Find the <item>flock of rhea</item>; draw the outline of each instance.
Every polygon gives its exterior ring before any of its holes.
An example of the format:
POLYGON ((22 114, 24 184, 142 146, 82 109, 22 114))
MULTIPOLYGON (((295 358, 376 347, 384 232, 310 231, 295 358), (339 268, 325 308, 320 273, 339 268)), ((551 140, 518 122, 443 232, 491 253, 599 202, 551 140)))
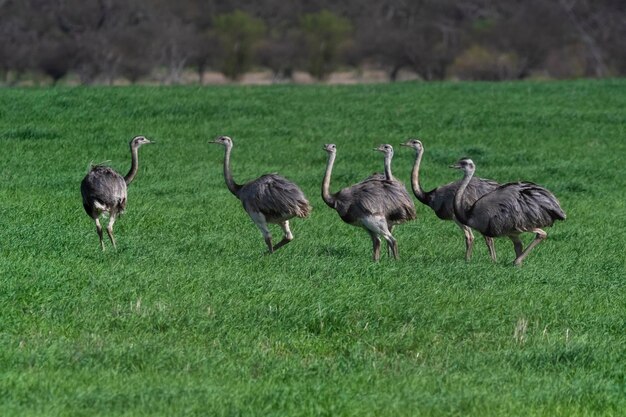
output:
MULTIPOLYGON (((513 243, 516 256, 514 264, 519 266, 532 249, 546 238, 547 234, 542 228, 550 226, 557 220, 564 220, 566 216, 554 195, 545 188, 530 182, 516 182, 501 184, 491 180, 474 177, 475 165, 471 159, 463 158, 450 167, 464 171, 462 179, 425 192, 420 186, 419 173, 423 150, 423 144, 417 139, 411 139, 401 145, 415 149, 416 156, 411 175, 411 183, 414 195, 422 203, 429 206, 441 220, 454 220, 464 233, 466 246, 466 261, 471 259, 474 238, 472 228, 484 236, 492 261, 497 261, 492 238, 504 236, 509 237, 513 243), (524 232, 535 232, 535 238, 525 249, 519 236, 524 232)), ((394 226, 417 218, 415 206, 403 183, 394 178, 391 171, 393 147, 387 143, 374 149, 384 154, 384 174, 377 173, 356 184, 334 193, 330 193, 330 181, 337 150, 335 144, 325 144, 324 149, 328 154, 328 160, 322 184, 322 197, 325 203, 336 211, 344 222, 365 229, 373 241, 373 260, 379 261, 381 238, 386 241, 389 255, 398 258, 398 244, 392 233, 394 226)), ((230 160, 233 143, 230 137, 222 136, 211 142, 225 146, 224 176, 227 187, 242 203, 243 207, 261 231, 270 253, 290 242, 293 238, 288 221, 295 217, 307 217, 312 208, 299 186, 279 175, 267 174, 244 184, 235 184, 230 165, 230 160), (274 246, 268 223, 279 224, 283 231, 283 239, 274 246)), ((81 183, 81 192, 85 211, 95 222, 102 250, 104 250, 103 233, 99 218, 104 212, 110 216, 106 229, 112 245, 116 246, 113 230, 115 218, 126 209, 127 187, 137 174, 139 146, 153 142, 142 136, 131 139, 131 169, 124 177, 107 166, 93 165, 81 183)))

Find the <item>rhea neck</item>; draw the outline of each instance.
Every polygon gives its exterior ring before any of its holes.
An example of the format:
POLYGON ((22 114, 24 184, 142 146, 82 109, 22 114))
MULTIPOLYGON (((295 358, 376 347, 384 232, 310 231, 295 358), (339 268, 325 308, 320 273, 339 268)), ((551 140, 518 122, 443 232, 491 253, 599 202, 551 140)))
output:
POLYGON ((425 193, 421 187, 419 180, 419 173, 423 152, 424 151, 416 151, 416 156, 414 164, 411 175, 411 181, 413 192, 416 198, 422 203, 428 205, 428 199, 425 193))
POLYGON ((225 145, 224 171, 224 175, 225 181, 227 187, 231 193, 238 197, 238 193, 241 188, 241 186, 235 183, 233 178, 232 173, 230 162, 230 158, 232 149, 232 145, 225 145))
POLYGON ((385 178, 388 180, 394 180, 391 169, 391 164, 393 156, 393 152, 387 152, 385 153, 384 162, 384 166, 385 178))
POLYGON ((329 155, 326 169, 322 185, 322 198, 329 207, 334 208, 336 199, 330 192, 330 180, 334 163, 336 156, 336 152, 329 152, 329 155))
POLYGON ((465 172, 464 176, 454 198, 454 202, 453 206, 455 217, 463 224, 467 225, 468 219, 466 211, 465 211, 462 203, 464 198, 464 194, 469 183, 474 174, 475 170, 471 168, 467 168, 464 172, 465 172))
POLYGON ((131 143, 130 147, 131 153, 131 168, 127 174, 124 178, 126 185, 129 185, 133 180, 137 173, 138 169, 138 150, 139 146, 135 146, 131 143))

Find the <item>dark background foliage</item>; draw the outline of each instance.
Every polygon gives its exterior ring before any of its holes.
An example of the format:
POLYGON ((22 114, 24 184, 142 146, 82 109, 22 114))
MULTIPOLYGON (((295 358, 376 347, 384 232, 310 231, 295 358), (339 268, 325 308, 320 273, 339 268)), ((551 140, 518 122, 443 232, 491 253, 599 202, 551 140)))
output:
POLYGON ((218 71, 234 81, 250 70, 264 68, 272 71, 275 80, 290 80, 295 71, 305 71, 322 81, 339 68, 373 68, 385 71, 391 81, 395 80, 402 69, 412 71, 424 80, 457 79, 497 80, 526 78, 533 76, 561 78, 623 76, 626 72, 626 3, 620 0, 465 0, 461 1, 443 0, 348 0, 337 2, 326 0, 263 0, 252 2, 228 0, 0 0, 0 83, 17 84, 26 77, 44 74, 55 82, 72 73, 81 83, 111 83, 121 77, 133 83, 158 72, 157 79, 164 83, 179 83, 184 70, 196 70, 200 84, 206 71, 218 71))

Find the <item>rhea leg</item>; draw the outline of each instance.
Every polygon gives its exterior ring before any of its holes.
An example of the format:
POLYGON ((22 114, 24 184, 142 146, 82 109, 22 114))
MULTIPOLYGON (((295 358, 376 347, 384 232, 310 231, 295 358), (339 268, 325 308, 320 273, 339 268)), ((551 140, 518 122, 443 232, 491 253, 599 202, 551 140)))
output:
MULTIPOLYGON (((387 253, 390 258, 393 254, 393 250, 392 248, 388 243, 387 248, 387 253)), ((394 225, 392 224, 388 224, 388 227, 390 234, 391 232, 392 234, 394 225)))
POLYGON ((369 230, 368 229, 368 233, 369 233, 372 240, 373 246, 373 260, 377 262, 380 258, 380 250, 381 242, 379 237, 373 232, 369 230))
POLYGON ((380 236, 386 240, 391 249, 393 255, 397 260, 398 256, 397 243, 389 231, 386 219, 381 216, 375 216, 371 215, 361 219, 362 226, 369 232, 371 236, 376 236, 376 241, 372 238, 374 249, 374 260, 378 261, 380 257, 380 236))
POLYGON ((280 225, 283 231, 284 236, 282 240, 277 244, 273 247, 274 251, 285 245, 291 241, 293 240, 293 235, 291 231, 290 232, 289 221, 287 220, 281 223, 280 224, 280 225))
POLYGON ((381 229, 380 228, 380 233, 387 243, 388 251, 391 250, 392 256, 393 254, 394 259, 399 259, 398 247, 396 239, 393 236, 385 223, 381 229))
POLYGON ((272 236, 267 224, 266 218, 262 213, 258 212, 253 212, 255 213, 250 213, 250 217, 251 217, 253 221, 261 231, 263 235, 264 239, 270 253, 274 253, 274 249, 272 243, 272 236))
POLYGON ((488 248, 489 254, 491 258, 494 263, 497 261, 497 257, 494 244, 494 239, 490 237, 486 236, 483 236, 485 240, 485 242, 488 248))
POLYGON ((514 249, 516 254, 516 258, 520 256, 522 256, 521 255, 523 251, 523 244, 521 240, 518 235, 512 235, 508 237, 512 240, 514 247, 514 249))
POLYGON ((520 238, 519 239, 519 235, 515 234, 516 235, 510 235, 509 237, 513 243, 515 252, 516 254, 516 260, 522 255, 523 251, 523 244, 520 238))
POLYGON ((465 258, 466 262, 469 262, 471 260, 473 249, 474 236, 471 230, 468 226, 464 225, 457 221, 455 221, 457 224, 463 231, 465 238, 466 249, 465 258))
POLYGON ((95 217, 94 219, 97 231, 99 237, 100 247, 101 245, 101 250, 104 251, 105 249, 103 241, 103 234, 102 227, 99 220, 99 217, 95 217))
POLYGON ((537 228, 532 231, 536 233, 535 238, 520 255, 518 255, 514 262, 514 266, 520 266, 522 262, 532 249, 540 243, 547 238, 547 233, 541 229, 537 228))
POLYGON ((115 214, 111 214, 110 217, 107 227, 107 233, 109 237, 114 248, 115 250, 116 248, 116 242, 113 233, 113 227, 115 220, 116 219, 115 214))
POLYGON ((372 216, 364 219, 362 221, 366 228, 371 232, 385 239, 389 248, 390 248, 393 256, 396 260, 399 257, 397 243, 395 239, 389 230, 386 219, 383 217, 376 217, 372 216))
POLYGON ((384 237, 387 242, 388 246, 388 248, 391 248, 391 251, 393 255, 394 259, 399 259, 399 255, 397 242, 395 238, 389 233, 387 234, 383 234, 383 239, 384 237))

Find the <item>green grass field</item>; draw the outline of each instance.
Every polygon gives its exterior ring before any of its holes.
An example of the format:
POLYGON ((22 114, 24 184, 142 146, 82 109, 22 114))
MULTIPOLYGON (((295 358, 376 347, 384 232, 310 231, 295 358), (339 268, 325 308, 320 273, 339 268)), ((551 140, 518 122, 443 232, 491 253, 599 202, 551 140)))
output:
MULTIPOLYGON (((0 410, 2 416, 154 416, 158 415, 265 416, 623 416, 626 411, 626 112, 626 80, 490 83, 450 83, 343 86, 57 88, 0 90, 0 410), (425 147, 421 178, 426 189, 460 178, 460 173, 447 167, 461 156, 473 157, 478 175, 504 182, 523 179, 544 185, 558 197, 569 218, 548 229, 548 239, 529 256, 521 269, 512 267, 513 247, 507 238, 496 242, 500 262, 492 264, 478 235, 472 263, 465 263, 462 233, 453 223, 440 221, 429 208, 416 202, 419 219, 396 229, 401 259, 371 262, 371 241, 365 232, 345 224, 320 199, 320 185, 326 161, 323 143, 337 143, 338 155, 331 187, 335 191, 382 169, 382 155, 371 148, 385 141, 394 145, 419 135, 425 147), (240 183, 275 170, 299 184, 315 207, 310 218, 291 222, 295 241, 268 257, 262 236, 222 181, 223 148, 207 142, 222 133, 234 137, 234 179, 240 183), (127 211, 116 223, 117 250, 100 251, 93 221, 83 212, 79 186, 90 162, 106 161, 124 174, 129 166, 128 140, 141 133, 160 143, 140 148, 140 172, 130 187, 127 211)), ((397 146, 393 172, 408 185, 414 152, 397 146)))

